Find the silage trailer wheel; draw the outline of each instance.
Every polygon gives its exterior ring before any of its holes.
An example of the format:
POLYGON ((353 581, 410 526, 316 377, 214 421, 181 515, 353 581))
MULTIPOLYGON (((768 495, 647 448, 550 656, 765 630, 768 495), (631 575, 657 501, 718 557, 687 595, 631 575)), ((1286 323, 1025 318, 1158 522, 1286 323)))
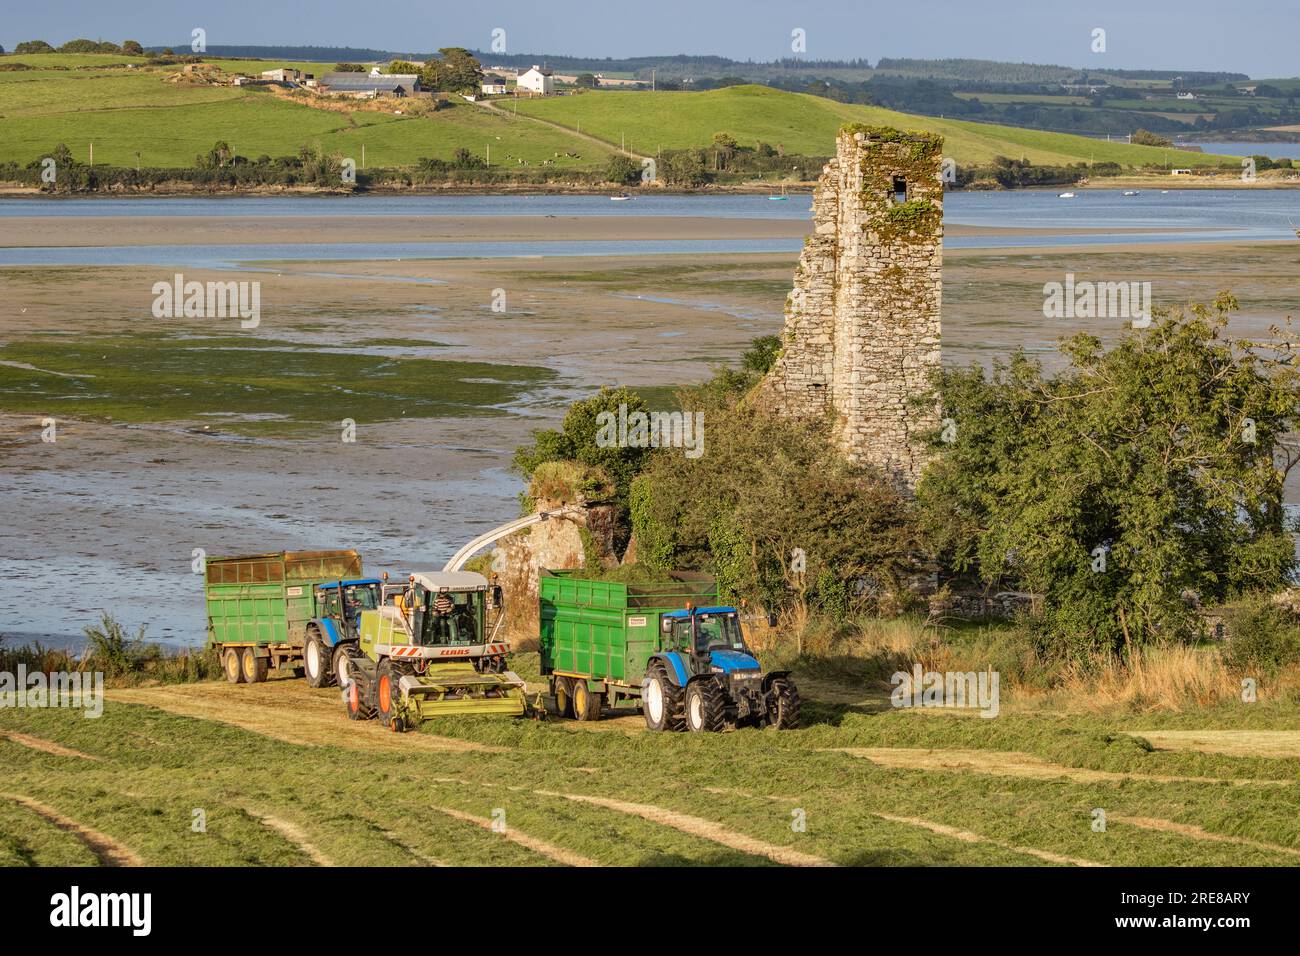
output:
POLYGON ((223 649, 221 656, 222 668, 227 681, 236 684, 244 682, 240 650, 236 648, 228 647, 223 649))
POLYGON ((599 721, 602 708, 602 697, 591 693, 586 680, 580 678, 574 680, 572 685, 573 693, 572 709, 574 714, 579 721, 599 721))
POLYGON ((268 657, 259 657, 256 653, 256 649, 252 647, 244 647, 241 653, 241 664, 240 669, 244 683, 257 683, 266 682, 269 663, 268 657))
POLYGON ((553 694, 558 715, 562 718, 572 719, 574 715, 573 693, 574 683, 571 678, 563 676, 555 676, 553 694))

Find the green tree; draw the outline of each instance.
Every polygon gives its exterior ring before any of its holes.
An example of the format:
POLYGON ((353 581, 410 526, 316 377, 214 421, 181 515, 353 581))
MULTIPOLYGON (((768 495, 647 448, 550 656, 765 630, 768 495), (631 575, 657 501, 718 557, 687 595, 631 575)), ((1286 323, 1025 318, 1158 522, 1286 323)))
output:
POLYGON ((48 43, 42 40, 31 40, 18 43, 14 51, 17 54, 32 54, 49 53, 54 52, 54 48, 48 43))
POLYGON ((125 54, 133 56, 141 56, 145 55, 145 51, 142 45, 137 40, 125 40, 121 46, 121 51, 125 54))
POLYGON ((1159 147, 1172 147, 1172 141, 1167 138, 1151 132, 1143 128, 1139 128, 1131 135, 1131 142, 1134 144, 1159 147))
POLYGON ((1017 587, 1044 595, 1044 613, 1039 622, 1044 648, 1062 658, 1144 642, 1189 640, 1195 632, 1194 597, 1207 604, 1281 586, 1295 559, 1282 508, 1283 469, 1274 465, 1282 437, 1293 429, 1300 395, 1294 356, 1284 339, 1257 344, 1226 339, 1224 331, 1237 301, 1225 292, 1211 306, 1155 313, 1149 328, 1130 329, 1109 352, 1092 335, 1080 334, 1062 344, 1070 367, 1052 377, 1021 352, 989 374, 978 368, 943 372, 938 389, 946 422, 934 441, 936 456, 918 486, 919 514, 931 547, 947 570, 974 574, 990 585, 1017 587))
POLYGON ((582 73, 575 78, 575 86, 586 89, 596 88, 600 85, 598 80, 592 73, 582 73))
POLYGON ((422 85, 426 89, 436 91, 462 93, 473 93, 479 90, 483 73, 480 62, 467 50, 458 46, 439 49, 439 57, 428 60, 420 72, 422 85))
POLYGON ((602 425, 609 420, 602 417, 602 413, 608 413, 617 419, 622 405, 625 414, 648 411, 645 401, 639 394, 625 387, 613 388, 605 386, 595 396, 572 403, 559 429, 535 431, 533 444, 516 449, 513 461, 514 469, 529 479, 540 464, 550 461, 574 461, 599 469, 612 480, 621 517, 626 519, 628 502, 633 478, 641 471, 651 452, 650 448, 603 441, 602 425))
POLYGON ((399 60, 393 60, 388 65, 385 72, 391 75, 417 75, 421 74, 422 70, 421 66, 411 61, 399 60))
POLYGON ((640 165, 631 157, 620 153, 611 156, 605 171, 605 178, 608 182, 623 185, 634 185, 640 182, 641 174, 640 165))

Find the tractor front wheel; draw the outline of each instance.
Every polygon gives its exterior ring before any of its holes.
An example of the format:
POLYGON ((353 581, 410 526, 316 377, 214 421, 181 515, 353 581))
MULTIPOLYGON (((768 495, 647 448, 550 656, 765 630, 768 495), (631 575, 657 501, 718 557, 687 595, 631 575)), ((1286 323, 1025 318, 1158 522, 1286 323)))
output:
POLYGON ((647 727, 650 731, 680 731, 684 729, 682 690, 672 683, 662 663, 655 663, 651 668, 643 695, 642 708, 647 727))
POLYGON ((350 679, 351 662, 347 644, 338 644, 334 650, 332 660, 332 671, 337 684, 341 687, 345 687, 350 679))
POLYGON ((693 732, 717 732, 723 729, 725 722, 725 695, 719 683, 711 677, 692 682, 687 686, 685 700, 685 718, 688 729, 693 732))
POLYGON ((344 693, 344 699, 349 719, 359 721, 371 719, 375 714, 369 699, 369 689, 364 678, 359 675, 353 675, 346 686, 344 693))
POLYGON ((222 653, 221 659, 223 672, 228 682, 237 684, 243 682, 243 676, 241 662, 241 654, 237 648, 225 648, 222 653))
POLYGON ((327 687, 331 682, 331 672, 329 668, 330 655, 328 649, 324 645, 319 631, 313 628, 309 634, 303 656, 305 675, 309 686, 314 688, 327 687))
POLYGON ((397 676, 390 661, 386 659, 379 663, 377 674, 376 695, 377 716, 382 724, 392 727, 400 719, 397 715, 400 692, 397 682, 397 676))
POLYGON ((801 701, 797 690, 791 679, 784 677, 777 677, 772 680, 769 693, 767 718, 769 725, 779 729, 792 729, 798 726, 800 718, 801 701))
POLYGON ((257 655, 253 647, 244 647, 241 656, 241 670, 244 683, 260 683, 266 681, 269 667, 269 659, 257 655))

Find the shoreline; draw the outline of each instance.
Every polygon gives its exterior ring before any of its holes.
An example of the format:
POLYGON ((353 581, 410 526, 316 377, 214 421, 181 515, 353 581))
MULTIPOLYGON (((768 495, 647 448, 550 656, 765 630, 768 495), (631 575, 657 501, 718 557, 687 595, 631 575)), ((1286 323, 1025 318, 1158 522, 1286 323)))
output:
MULTIPOLYGON (((571 184, 451 184, 408 186, 375 186, 362 189, 310 186, 275 186, 232 188, 196 188, 187 183, 144 189, 111 189, 53 193, 37 187, 0 182, 0 201, 7 199, 120 199, 313 197, 364 198, 368 196, 473 196, 477 195, 544 196, 607 196, 618 193, 633 196, 691 196, 772 195, 776 187, 784 187, 787 194, 811 196, 816 185, 811 182, 792 183, 757 183, 717 184, 700 187, 623 187, 612 184, 593 185, 571 184)), ((955 193, 1010 192, 1045 192, 1063 189, 1120 189, 1140 186, 1173 190, 1235 189, 1246 190, 1300 190, 1300 174, 1286 180, 1261 176, 1252 182, 1243 182, 1239 175, 1181 176, 1137 174, 1108 177, 1099 182, 1008 188, 961 187, 944 190, 955 193)))

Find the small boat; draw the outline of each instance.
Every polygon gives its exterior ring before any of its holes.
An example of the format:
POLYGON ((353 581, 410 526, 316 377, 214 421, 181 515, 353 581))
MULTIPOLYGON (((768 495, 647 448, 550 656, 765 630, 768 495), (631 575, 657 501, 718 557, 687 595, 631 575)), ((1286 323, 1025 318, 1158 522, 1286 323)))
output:
POLYGON ((786 187, 782 185, 780 195, 770 195, 766 198, 773 201, 781 201, 788 200, 788 196, 786 194, 786 187))
POLYGON ((1141 193, 1137 190, 1127 190, 1123 192, 1123 196, 1129 197, 1130 196, 1136 196, 1141 193))
POLYGON ((1058 198, 1067 199, 1071 199, 1076 198, 1076 193, 1072 192, 1064 192, 1060 194, 1059 193, 1058 198))
POLYGON ((610 199, 612 201, 630 201, 633 197, 627 194, 622 194, 615 196, 611 196, 610 199))

